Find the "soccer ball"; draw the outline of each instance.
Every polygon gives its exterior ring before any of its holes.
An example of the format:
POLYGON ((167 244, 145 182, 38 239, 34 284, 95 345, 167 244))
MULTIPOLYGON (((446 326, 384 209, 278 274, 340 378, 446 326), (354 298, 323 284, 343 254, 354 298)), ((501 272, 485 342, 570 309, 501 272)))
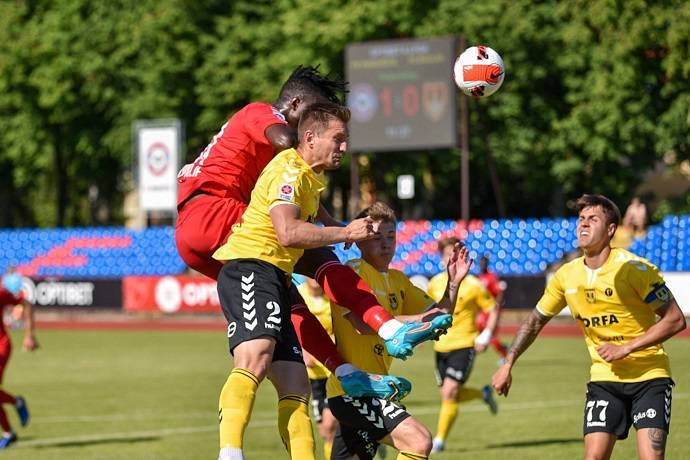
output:
POLYGON ((467 48, 456 60, 454 66, 454 76, 457 86, 467 95, 478 97, 487 97, 494 93, 499 89, 503 82, 505 74, 505 69, 503 61, 500 55, 490 47, 480 45, 467 48))

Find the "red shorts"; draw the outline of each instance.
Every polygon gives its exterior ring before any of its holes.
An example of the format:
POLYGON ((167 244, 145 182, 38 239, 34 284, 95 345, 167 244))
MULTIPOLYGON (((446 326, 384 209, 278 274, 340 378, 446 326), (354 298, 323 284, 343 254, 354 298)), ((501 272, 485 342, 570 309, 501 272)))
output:
POLYGON ((12 349, 11 342, 9 336, 3 330, 0 334, 0 382, 2 382, 3 375, 11 354, 12 349))
POLYGON ((175 234, 178 251, 181 257, 189 267, 215 280, 223 264, 212 258, 213 253, 224 243, 232 232, 230 227, 239 221, 247 206, 245 202, 232 198, 203 194, 194 197, 185 203, 179 212, 175 234))

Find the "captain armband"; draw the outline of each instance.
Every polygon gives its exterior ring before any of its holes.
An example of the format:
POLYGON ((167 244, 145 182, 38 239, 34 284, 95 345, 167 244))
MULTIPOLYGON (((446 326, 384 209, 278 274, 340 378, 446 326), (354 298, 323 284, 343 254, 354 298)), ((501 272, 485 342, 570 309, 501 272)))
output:
POLYGON ((673 299, 673 296, 671 292, 667 287, 665 283, 659 283, 654 285, 652 290, 647 296, 644 300, 645 303, 650 304, 656 301, 658 301, 664 304, 673 299))

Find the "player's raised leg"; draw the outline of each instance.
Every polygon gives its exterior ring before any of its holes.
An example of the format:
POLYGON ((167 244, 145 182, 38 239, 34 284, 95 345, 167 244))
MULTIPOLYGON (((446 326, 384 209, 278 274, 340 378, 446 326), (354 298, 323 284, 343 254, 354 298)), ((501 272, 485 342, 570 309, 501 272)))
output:
POLYGON ((411 383, 406 379, 394 376, 367 373, 352 366, 344 361, 330 337, 318 320, 308 308, 297 289, 293 286, 290 291, 292 304, 291 320, 301 346, 327 367, 339 380, 345 392, 352 396, 362 397, 367 396, 390 400, 400 400, 409 394, 411 390, 411 383))
POLYGON ((330 300, 349 309, 385 340, 388 352, 392 356, 403 359, 411 355, 414 347, 422 342, 436 339, 445 332, 452 322, 450 315, 442 315, 428 322, 403 323, 397 320, 381 306, 367 284, 349 267, 342 264, 331 248, 307 249, 295 267, 295 272, 311 277, 317 280, 330 300))

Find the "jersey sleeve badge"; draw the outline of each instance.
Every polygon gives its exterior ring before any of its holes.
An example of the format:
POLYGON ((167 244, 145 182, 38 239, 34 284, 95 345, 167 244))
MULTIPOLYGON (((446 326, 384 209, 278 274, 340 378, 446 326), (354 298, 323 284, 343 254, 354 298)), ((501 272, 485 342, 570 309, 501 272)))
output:
POLYGON ((287 201, 294 202, 295 199, 294 194, 294 188, 292 185, 288 184, 284 184, 280 186, 279 195, 279 199, 287 201))

